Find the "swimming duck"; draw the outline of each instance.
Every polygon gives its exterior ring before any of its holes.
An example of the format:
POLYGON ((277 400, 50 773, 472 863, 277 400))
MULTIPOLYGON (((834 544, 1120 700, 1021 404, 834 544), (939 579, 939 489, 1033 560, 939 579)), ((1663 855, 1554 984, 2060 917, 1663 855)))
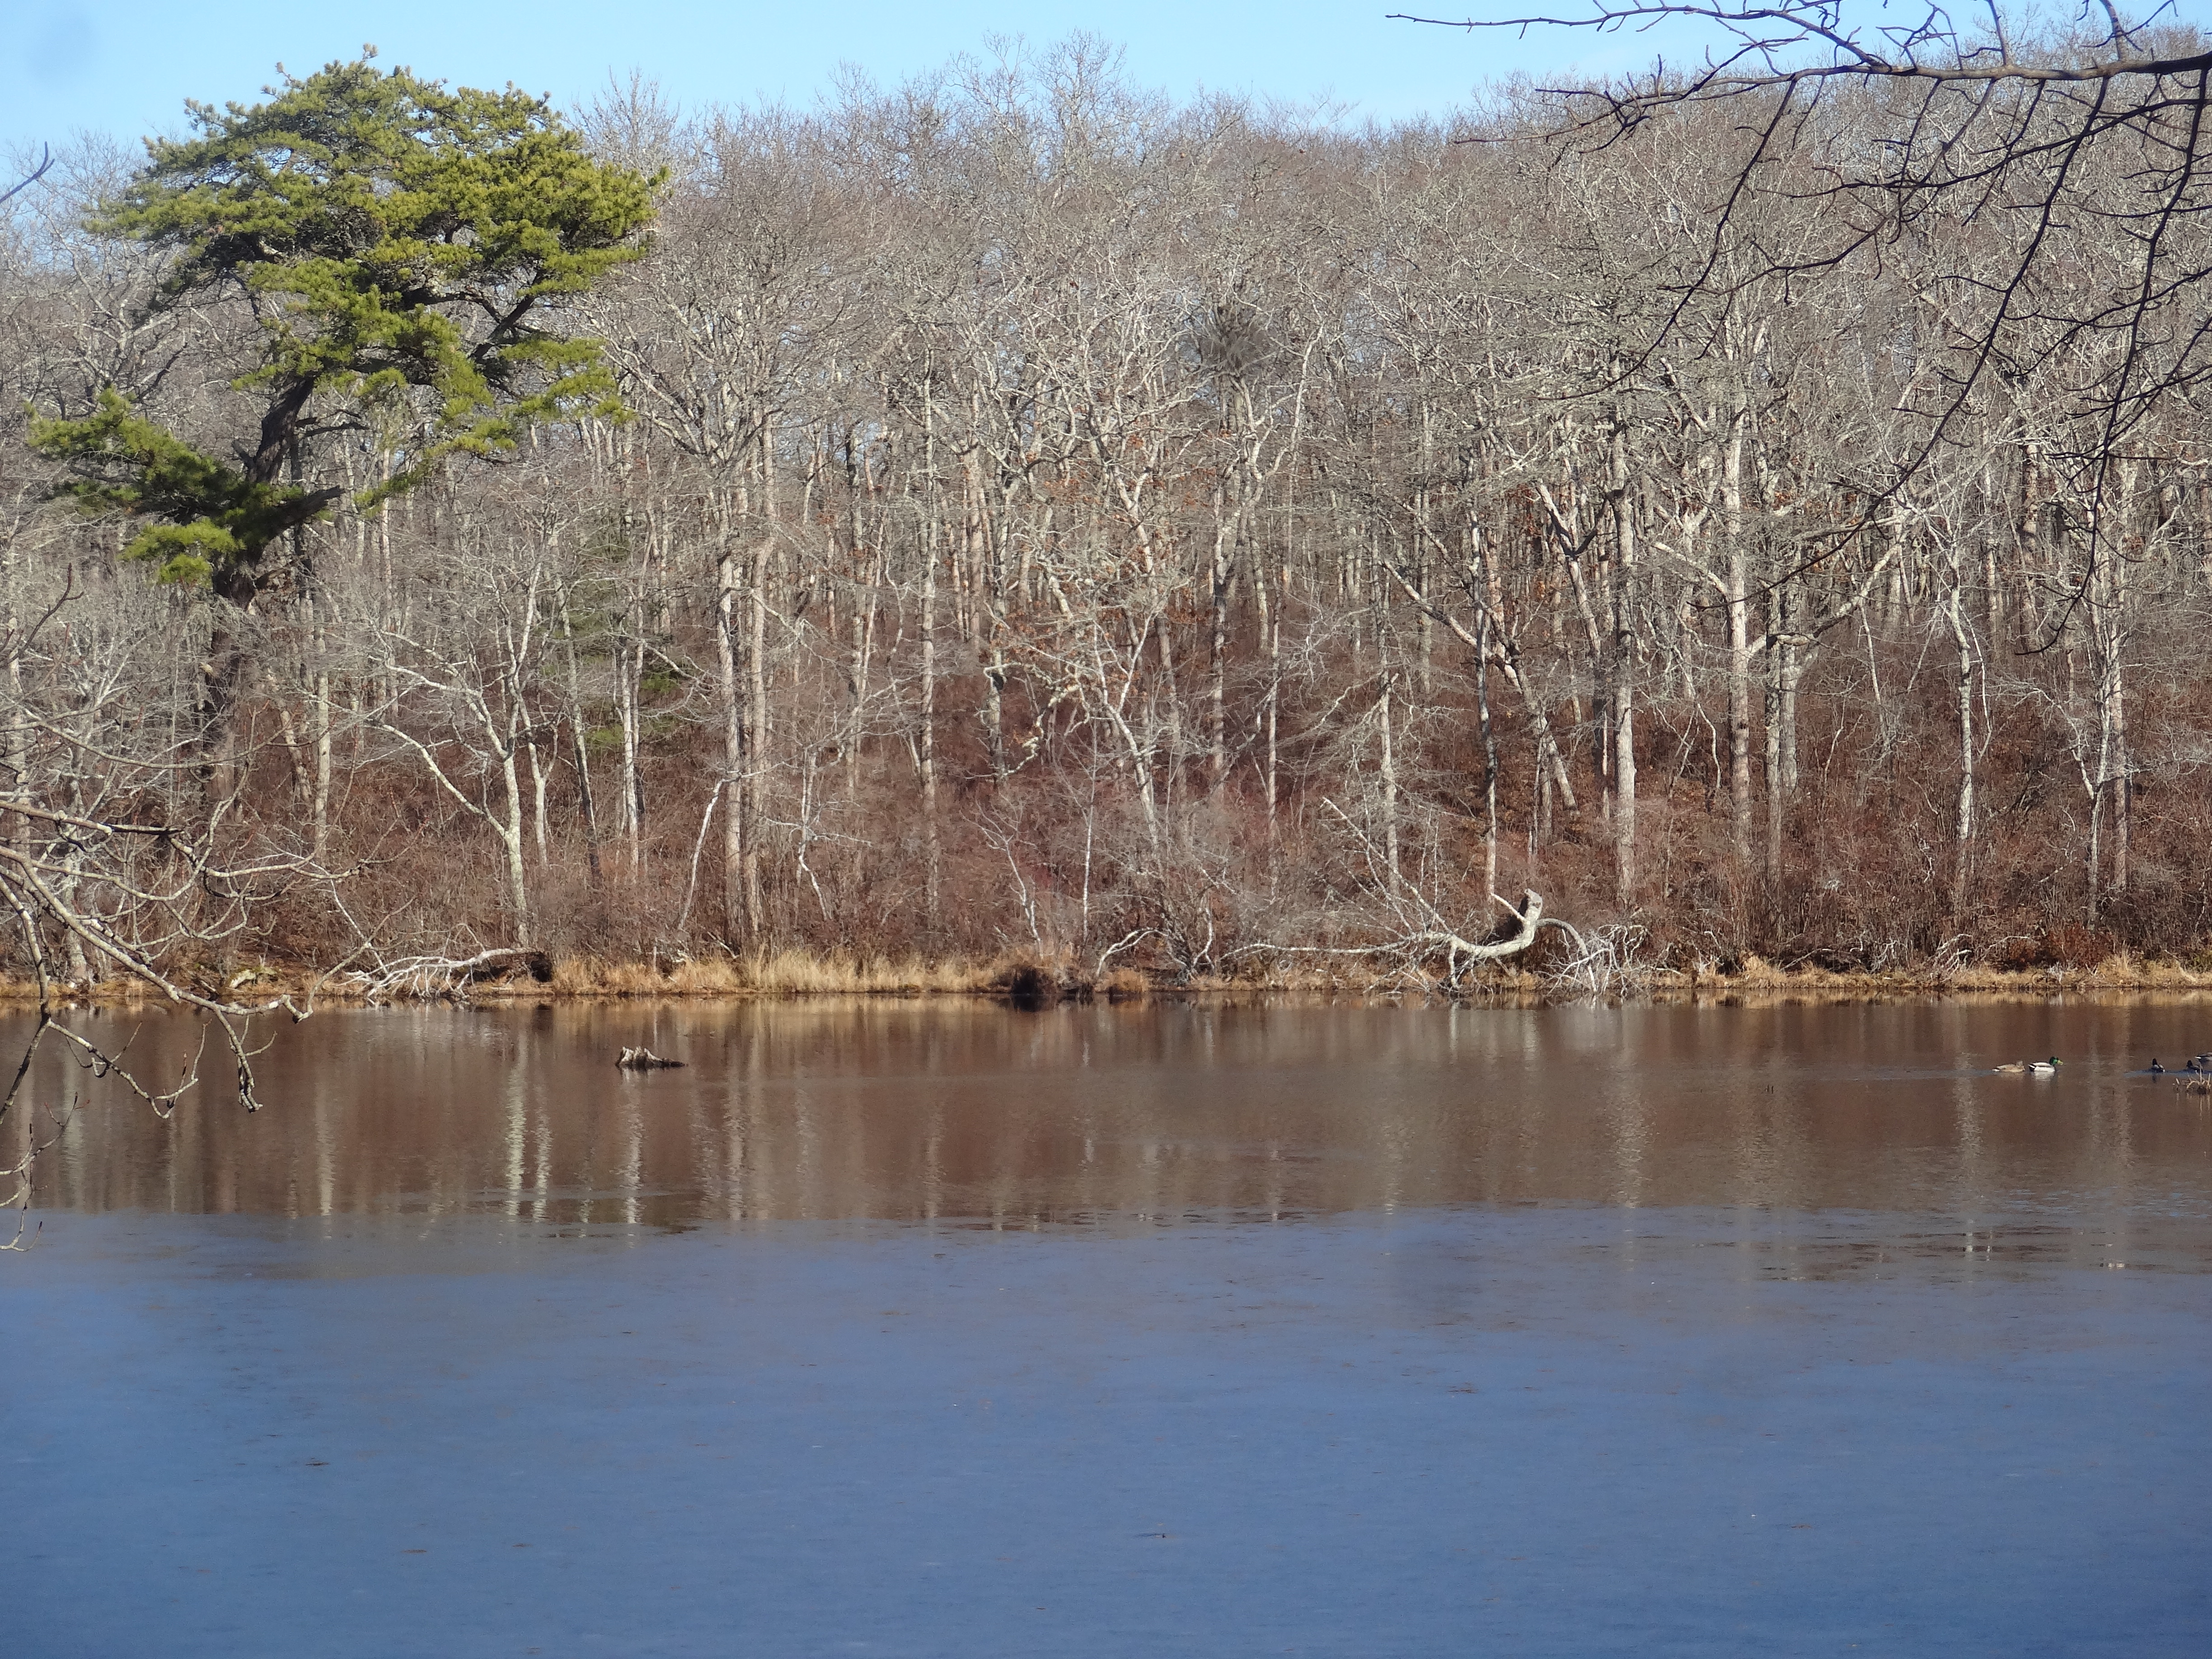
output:
POLYGON ((2148 1073, 2153 1075, 2163 1075, 2166 1069, 2154 1056, 2151 1060, 2148 1068, 2148 1073))
POLYGON ((2025 1060, 2011 1062, 1996 1066, 1994 1070, 2002 1074, 2052 1075, 2062 1063, 2054 1056, 2046 1060, 2025 1060))

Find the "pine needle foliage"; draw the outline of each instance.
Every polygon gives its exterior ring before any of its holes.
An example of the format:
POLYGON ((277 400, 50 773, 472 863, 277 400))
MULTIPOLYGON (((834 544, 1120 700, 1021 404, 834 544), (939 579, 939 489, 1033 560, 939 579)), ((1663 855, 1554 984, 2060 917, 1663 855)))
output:
POLYGON ((535 420, 620 411, 599 341, 567 332, 562 304, 642 253, 659 178, 597 159, 544 100, 514 90, 451 89, 402 69, 381 71, 367 55, 284 82, 258 106, 188 104, 194 137, 149 142, 149 163, 92 216, 94 231, 147 245, 168 257, 155 307, 243 300, 258 331, 252 366, 232 384, 259 409, 258 428, 240 434, 234 460, 205 453, 109 392, 84 418, 35 420, 31 441, 72 474, 63 491, 87 506, 154 520, 126 548, 172 580, 204 582, 234 599, 252 597, 264 551, 288 531, 320 515, 343 489, 304 481, 318 437, 372 431, 398 452, 391 476, 362 497, 364 507, 413 486, 453 454, 496 458, 535 420))

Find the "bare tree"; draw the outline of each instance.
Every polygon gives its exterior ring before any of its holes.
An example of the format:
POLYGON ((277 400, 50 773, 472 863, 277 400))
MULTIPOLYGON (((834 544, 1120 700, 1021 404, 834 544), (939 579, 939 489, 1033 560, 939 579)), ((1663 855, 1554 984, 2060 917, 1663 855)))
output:
MULTIPOLYGON (((536 956, 1028 951, 1180 977, 1251 970, 1261 939, 1407 984, 1472 986, 1527 889, 1576 926, 1582 990, 1639 963, 2070 961, 2212 940, 2212 878, 2201 869, 2212 722, 2193 644, 2212 621, 2212 493, 2193 373, 2203 239, 2147 67, 2070 81, 2015 72, 2118 63, 2086 35, 2014 33, 1999 58, 1887 46, 1911 76, 1810 46, 1605 89, 1498 88, 1465 113, 1361 131, 1220 97, 1178 105, 1130 85, 1096 41, 1005 52, 887 90, 852 82, 821 110, 673 111, 645 82, 616 88, 586 125, 604 156, 661 178, 658 241, 577 305, 639 419, 557 410, 493 464, 272 545, 267 603, 222 610, 115 566, 129 505, 55 499, 65 476, 20 441, 21 403, 82 416, 110 380, 204 449, 238 428, 252 319, 227 302, 147 308, 159 261, 83 224, 122 164, 71 151, 0 217, 0 571, 10 627, 0 781, 41 812, 175 828, 208 869, 304 868, 246 890, 244 932, 210 894, 152 946, 155 968, 204 994, 248 951, 322 969, 349 950, 372 994, 435 990, 536 956), (239 746, 222 789, 190 810, 191 726, 220 620, 253 667, 230 699, 239 746), (79 754, 129 754, 144 787, 79 754)), ((419 432, 331 430, 316 471, 371 495, 408 465, 419 432)), ((21 818, 8 844, 52 863, 54 898, 106 915, 102 857, 21 818)), ((41 938, 58 986, 110 959, 57 922, 41 938)), ((1803 8, 1739 18, 1776 40, 1803 8)))
MULTIPOLYGON (((174 810, 179 775, 191 763, 178 732, 187 729, 191 683, 170 641, 174 629, 165 599, 135 576, 101 564, 82 571, 34 559, 39 527, 7 523, 7 617, 0 630, 0 727, 8 734, 0 796, 0 901, 14 957, 33 982, 35 1019, 0 1100, 0 1123, 35 1108, 25 1093, 35 1056, 48 1045, 61 1045, 94 1076, 113 1077, 163 1115, 199 1081, 197 1062, 175 1081, 154 1084, 77 1027, 69 1012, 100 980, 127 979, 204 1018, 233 1068, 240 1102, 256 1109, 252 1023, 257 1014, 281 1010, 303 1018, 314 997, 250 1000, 253 969, 231 970, 239 945, 253 940, 264 910, 289 890, 321 878, 305 850, 234 832, 216 841, 179 826, 174 810)), ((0 1170, 0 1206, 27 1202, 33 1164, 65 1115, 50 1105, 21 1131, 17 1155, 0 1170)))
POLYGON ((2012 373, 2051 343, 2090 361, 2064 387, 2071 441, 2049 454, 2099 501, 2126 447, 2164 400, 2198 387, 2212 372, 2212 331, 2203 325, 2205 273, 2201 221, 2212 199, 2205 117, 2212 104, 2212 50, 2181 25, 2133 21, 2107 0, 2085 1, 2071 30, 2042 31, 1991 4, 1979 23, 1964 24, 1937 5, 1872 21, 1853 0, 1783 0, 1771 6, 1592 0, 1584 12, 1414 21, 1466 28, 1633 30, 1688 20, 1717 35, 1701 62, 1654 68, 1606 84, 1551 90, 1559 117, 1542 135, 1570 154, 1591 157, 1721 106, 1736 127, 1732 170, 1698 211, 1702 257, 1674 286, 1674 302, 1622 373, 1677 348, 1710 353, 1754 284, 1861 276, 1902 261, 1917 264, 1922 283, 1950 302, 1948 361, 1908 390, 1917 430, 1869 478, 1869 515, 1947 445, 1967 441, 1968 412, 1978 386, 2012 373), (1818 204, 1822 234, 1793 246, 1758 237, 1751 223, 1767 198, 1818 204), (2084 291, 2070 281, 2084 240, 2112 239, 2129 252, 2106 280, 2084 291), (1963 255, 1987 239, 2002 248, 1996 261, 1963 255))

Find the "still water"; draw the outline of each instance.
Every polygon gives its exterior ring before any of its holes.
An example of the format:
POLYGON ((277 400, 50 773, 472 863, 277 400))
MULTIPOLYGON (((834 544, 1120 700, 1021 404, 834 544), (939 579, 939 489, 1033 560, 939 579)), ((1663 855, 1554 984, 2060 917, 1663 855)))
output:
MULTIPOLYGON (((2140 1068, 2212 1048, 2212 1003, 1567 1009, 615 1006, 334 1013, 273 1035, 257 1116, 197 1097, 167 1124, 58 1059, 35 1077, 40 1100, 77 1106, 39 1167, 33 1250, 0 1258, 0 1476, 20 1526, 0 1580, 27 1653, 196 1655, 2190 1653, 2212 1650, 2212 1112, 2140 1068), (684 1069, 623 1074, 614 1054, 643 1042, 684 1069), (2057 1053, 2057 1077, 1990 1076, 1997 1061, 2057 1053)), ((166 1083, 194 1051, 188 1021, 94 1016, 84 1026, 166 1083)))

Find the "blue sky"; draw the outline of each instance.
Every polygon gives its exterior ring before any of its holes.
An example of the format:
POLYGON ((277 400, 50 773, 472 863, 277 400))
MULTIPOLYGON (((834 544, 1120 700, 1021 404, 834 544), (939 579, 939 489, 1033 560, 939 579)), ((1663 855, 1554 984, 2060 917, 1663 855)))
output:
POLYGON ((253 100, 279 61, 301 73, 375 42, 381 61, 459 83, 497 86, 511 81, 570 106, 616 76, 641 70, 682 106, 774 100, 809 106, 845 63, 890 84, 982 48, 992 34, 1019 34, 1038 46, 1084 29, 1121 46, 1136 82, 1181 94, 1205 87, 1295 100, 1328 95, 1383 120, 1443 110, 1462 100, 1479 82, 1513 70, 1644 61, 1650 42, 1567 38, 1520 46, 1507 36, 1470 36, 1384 20, 1403 0, 1246 0, 1202 5, 1091 0, 969 0, 933 5, 861 0, 817 9, 733 0, 396 0, 317 6, 297 0, 222 0, 191 7, 170 0, 0 0, 9 26, 0 46, 0 148, 99 131, 123 139, 180 128, 184 99, 253 100))
MULTIPOLYGON (((999 34, 1020 34, 1039 46, 1085 29, 1121 46, 1136 82, 1183 95, 1204 87, 1294 100, 1333 96, 1355 118, 1395 118, 1449 109, 1481 82, 1519 69, 1545 75, 1641 66, 1656 49, 1653 37, 1467 35, 1385 20, 1409 0, 1243 0, 1204 4, 1093 0, 966 0, 939 4, 855 0, 819 9, 738 0, 395 0, 316 6, 300 0, 0 0, 0 149, 92 131, 125 139, 180 127, 184 99, 253 100, 280 61, 301 73, 375 42, 382 61, 459 83, 498 86, 511 81, 571 106, 616 76, 641 70, 684 106, 772 100, 808 106, 846 64, 887 84, 932 69, 999 34)), ((2184 0, 2183 15, 2212 15, 2212 0, 2184 0)), ((1446 15, 1466 15, 1467 0, 1449 0, 1446 15)))

